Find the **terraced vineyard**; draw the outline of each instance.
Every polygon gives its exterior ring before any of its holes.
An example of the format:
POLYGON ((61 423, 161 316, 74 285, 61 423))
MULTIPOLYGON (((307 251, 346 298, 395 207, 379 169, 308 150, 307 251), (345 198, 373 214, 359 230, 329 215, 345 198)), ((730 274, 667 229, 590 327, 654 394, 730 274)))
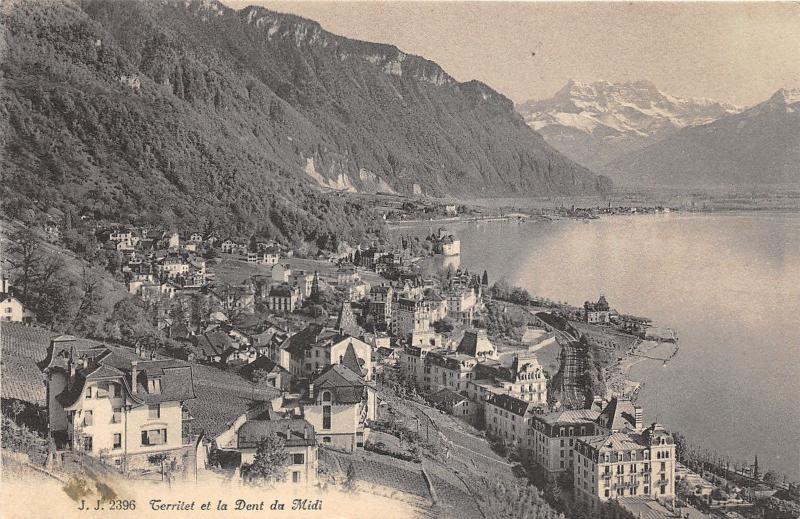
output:
POLYGON ((0 375, 2 379, 2 397, 21 400, 42 406, 45 402, 46 396, 42 375, 36 363, 44 359, 50 339, 57 334, 47 330, 15 323, 2 322, 0 326, 0 375))

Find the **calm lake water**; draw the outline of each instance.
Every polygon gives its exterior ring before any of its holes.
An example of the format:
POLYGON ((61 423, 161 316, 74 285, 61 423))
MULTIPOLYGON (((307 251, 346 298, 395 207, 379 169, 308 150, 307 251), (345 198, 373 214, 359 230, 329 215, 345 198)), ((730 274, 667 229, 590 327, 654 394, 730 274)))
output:
POLYGON ((669 364, 646 360, 633 367, 632 378, 646 382, 639 398, 647 421, 658 421, 685 434, 689 440, 736 459, 751 462, 756 453, 761 467, 776 469, 795 479, 800 478, 800 214, 739 213, 731 214, 676 214, 626 217, 619 216, 590 221, 561 221, 552 223, 504 222, 453 225, 448 228, 461 238, 461 264, 473 270, 488 270, 491 284, 501 276, 537 295, 578 305, 605 293, 610 305, 621 312, 650 317, 658 325, 672 327, 680 333, 680 352, 669 364))

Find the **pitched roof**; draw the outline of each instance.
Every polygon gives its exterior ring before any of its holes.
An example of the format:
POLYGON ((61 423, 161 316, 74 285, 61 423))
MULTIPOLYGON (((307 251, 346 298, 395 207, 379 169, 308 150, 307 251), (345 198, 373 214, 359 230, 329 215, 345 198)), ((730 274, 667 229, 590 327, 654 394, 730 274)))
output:
POLYGON ((237 432, 238 448, 257 448, 258 443, 270 435, 274 435, 283 440, 287 447, 302 446, 312 446, 316 444, 314 427, 304 419, 296 418, 294 419, 264 420, 248 420, 241 426, 237 432))
POLYGON ((209 356, 221 355, 233 345, 233 340, 224 332, 220 330, 215 330, 210 332, 205 333, 197 339, 196 346, 204 355, 209 356))
POLYGON ((504 393, 498 394, 489 394, 487 401, 488 402, 507 411, 519 416, 524 416, 532 405, 532 402, 525 401, 504 393))
POLYGON ((341 333, 355 336, 359 336, 364 332, 357 323, 355 316, 353 313, 351 305, 348 301, 344 301, 340 308, 335 327, 341 333))
POLYGON ((580 409, 578 410, 566 410, 536 415, 535 419, 551 425, 562 424, 587 423, 595 421, 599 415, 598 411, 590 409, 580 409))
POLYGON ((363 368, 362 368, 352 343, 349 343, 344 354, 340 364, 357 374, 363 376, 363 368))
POLYGON ((239 368, 238 371, 240 375, 248 379, 252 376, 253 372, 259 369, 265 370, 269 373, 277 373, 290 374, 287 370, 265 356, 261 356, 256 358, 254 361, 244 365, 239 368))
POLYGON ((443 404, 451 407, 454 405, 469 399, 468 397, 447 388, 444 388, 430 395, 429 399, 436 404, 443 404))
POLYGON ((629 399, 622 399, 614 397, 606 406, 599 415, 596 421, 599 425, 613 432, 619 431, 634 430, 636 423, 636 407, 629 399))
POLYGON ((648 446, 641 435, 616 432, 602 435, 588 437, 581 440, 586 444, 596 449, 600 452, 609 451, 623 451, 639 449, 648 446))
POLYGON ((457 348, 457 352, 474 357, 487 355, 491 356, 496 352, 495 348, 489 340, 484 329, 465 331, 463 338, 457 348))
POLYGON ((87 382, 105 379, 115 379, 125 387, 133 400, 142 403, 154 403, 191 400, 195 398, 193 374, 191 365, 178 359, 165 359, 149 360, 141 359, 132 352, 123 348, 112 346, 84 350, 88 355, 75 354, 72 358, 76 366, 74 381, 56 397, 61 404, 66 407, 74 405, 83 393, 87 382), (159 379, 159 390, 150 392, 147 381, 159 379), (137 363, 136 381, 132 379, 132 361, 137 363), (86 366, 77 363, 82 359, 86 359, 86 366))
POLYGON ((325 369, 317 378, 313 380, 314 390, 314 394, 308 396, 313 399, 323 390, 331 390, 335 396, 334 403, 347 404, 352 404, 359 403, 364 399, 365 383, 361 377, 348 368, 340 364, 334 364, 325 369))

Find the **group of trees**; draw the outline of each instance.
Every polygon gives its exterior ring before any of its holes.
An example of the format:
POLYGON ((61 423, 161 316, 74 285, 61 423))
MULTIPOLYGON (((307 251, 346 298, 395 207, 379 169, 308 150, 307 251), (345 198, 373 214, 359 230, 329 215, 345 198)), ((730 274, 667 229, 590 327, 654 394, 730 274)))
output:
MULTIPOLYGON (((3 257, 10 268, 11 280, 15 295, 26 307, 34 312, 38 321, 59 331, 69 330, 73 325, 82 326, 82 322, 74 322, 76 318, 85 320, 88 303, 83 308, 83 314, 72 313, 76 302, 83 299, 77 281, 68 274, 63 259, 46 251, 36 234, 25 229, 21 229, 10 234, 3 257)), ((91 276, 85 273, 83 282, 92 286, 91 276)), ((93 288, 89 285, 90 295, 93 288)))
POLYGON ((527 290, 519 287, 512 287, 506 280, 502 279, 493 284, 490 290, 491 296, 495 299, 522 305, 527 305, 531 303, 533 299, 527 290))

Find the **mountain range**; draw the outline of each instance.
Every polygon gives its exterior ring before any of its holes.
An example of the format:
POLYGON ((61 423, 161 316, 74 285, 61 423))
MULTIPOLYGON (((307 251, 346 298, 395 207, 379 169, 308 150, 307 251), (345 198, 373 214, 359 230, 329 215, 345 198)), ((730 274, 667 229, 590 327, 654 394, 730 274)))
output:
POLYGON ((27 207, 66 209, 107 218, 147 218, 181 222, 211 221, 220 227, 290 239, 329 240, 334 233, 355 241, 372 230, 371 213, 326 191, 386 192, 473 196, 510 195, 597 194, 610 188, 609 180, 561 155, 525 124, 510 100, 479 81, 458 82, 433 62, 388 45, 358 41, 331 34, 313 21, 256 7, 235 11, 214 0, 108 0, 58 1, 15 0, 4 2, 1 12, 8 52, 0 67, 3 79, 0 94, 3 181, 0 193, 11 211, 27 207))
POLYGON ((731 186, 771 186, 800 184, 800 90, 781 89, 765 101, 740 113, 727 115, 707 124, 687 127, 645 148, 624 156, 603 168, 616 179, 629 184, 706 187, 731 186))
POLYGON ((550 99, 522 103, 517 108, 531 128, 542 134, 545 140, 567 156, 597 171, 605 171, 607 164, 646 147, 684 128, 711 122, 721 117, 741 111, 738 107, 707 99, 683 99, 663 93, 653 83, 646 81, 615 83, 601 81, 586 83, 571 80, 550 99))

